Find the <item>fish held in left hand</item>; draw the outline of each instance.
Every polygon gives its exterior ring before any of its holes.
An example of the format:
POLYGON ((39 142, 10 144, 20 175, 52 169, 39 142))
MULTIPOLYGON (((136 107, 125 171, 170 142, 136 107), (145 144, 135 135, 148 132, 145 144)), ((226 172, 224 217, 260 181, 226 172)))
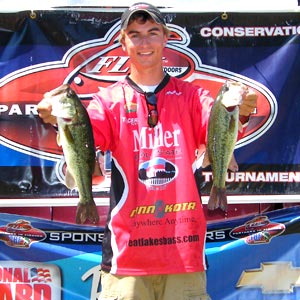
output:
POLYGON ((57 139, 58 145, 62 146, 67 167, 66 174, 65 185, 70 189, 77 187, 79 195, 79 200, 76 213, 76 223, 81 224, 89 220, 93 223, 99 223, 99 217, 96 205, 92 193, 92 176, 96 169, 101 172, 96 160, 94 141, 92 129, 88 114, 84 106, 74 91, 66 83, 56 89, 49 92, 52 100, 52 115, 57 117, 58 132, 57 139))
POLYGON ((228 169, 232 171, 236 171, 239 169, 233 154, 238 134, 239 126, 239 107, 242 103, 243 99, 248 92, 248 90, 246 86, 238 82, 228 81, 222 87, 217 96, 212 108, 209 121, 208 130, 208 137, 207 144, 202 166, 204 168, 209 165, 211 165, 213 177, 213 182, 208 203, 208 210, 214 210, 218 208, 227 212, 226 178, 228 169))

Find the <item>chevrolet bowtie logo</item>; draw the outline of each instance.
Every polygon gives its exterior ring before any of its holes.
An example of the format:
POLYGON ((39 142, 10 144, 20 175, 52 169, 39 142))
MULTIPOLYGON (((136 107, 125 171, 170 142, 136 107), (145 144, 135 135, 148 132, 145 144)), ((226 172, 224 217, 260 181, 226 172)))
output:
POLYGON ((291 262, 272 262, 268 263, 262 263, 260 269, 244 270, 238 282, 236 287, 241 288, 243 287, 248 288, 261 288, 263 293, 292 293, 294 287, 300 287, 300 268, 293 268, 291 262))

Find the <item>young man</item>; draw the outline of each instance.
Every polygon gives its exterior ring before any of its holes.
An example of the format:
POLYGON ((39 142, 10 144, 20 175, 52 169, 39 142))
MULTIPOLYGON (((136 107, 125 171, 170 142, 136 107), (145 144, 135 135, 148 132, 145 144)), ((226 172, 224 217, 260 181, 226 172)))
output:
MULTIPOLYGON (((90 103, 88 110, 93 127, 95 143, 103 151, 110 150, 112 154, 112 164, 110 209, 103 244, 102 275, 101 279, 102 291, 99 299, 156 300, 210 299, 206 291, 205 239, 206 231, 206 223, 193 172, 197 149, 206 142, 208 119, 213 100, 206 90, 170 76, 164 73, 162 63, 163 50, 168 40, 168 29, 161 13, 156 7, 146 3, 136 3, 122 14, 120 41, 124 50, 130 58, 130 73, 125 79, 99 91, 90 103)), ((55 117, 51 116, 51 101, 46 97, 38 106, 40 116, 45 122, 56 123, 55 117)), ((241 110, 247 118, 255 107, 253 100, 247 102, 247 96, 241 89, 240 94, 245 99, 241 110)))

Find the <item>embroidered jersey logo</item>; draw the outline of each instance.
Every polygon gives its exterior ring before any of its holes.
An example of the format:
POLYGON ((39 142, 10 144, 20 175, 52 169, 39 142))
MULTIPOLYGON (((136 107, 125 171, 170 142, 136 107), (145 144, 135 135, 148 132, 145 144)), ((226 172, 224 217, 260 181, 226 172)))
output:
POLYGON ((132 102, 129 102, 125 104, 125 109, 126 113, 130 113, 138 111, 137 110, 137 104, 132 102))
MULTIPOLYGON (((27 67, 13 72, 0 80, 0 99, 6 99, 6 102, 0 105, 1 119, 2 123, 0 129, 0 142, 5 146, 26 154, 49 160, 57 161, 61 159, 62 150, 56 143, 56 133, 49 129, 46 134, 41 135, 40 132, 44 131, 45 124, 37 117, 36 105, 42 98, 44 93, 55 88, 63 83, 69 83, 79 96, 86 106, 93 94, 99 91, 99 87, 105 87, 122 78, 129 72, 129 59, 118 41, 120 22, 118 22, 111 27, 103 38, 87 41, 76 45, 67 51, 60 61, 52 61, 27 67), (27 131, 23 128, 32 128, 27 131)), ((249 143, 261 137, 272 125, 277 115, 277 104, 274 95, 262 84, 244 76, 222 69, 203 64, 199 56, 193 50, 188 47, 190 43, 190 37, 183 27, 171 24, 167 24, 171 30, 171 35, 164 52, 163 67, 170 75, 179 77, 209 90, 214 98, 216 96, 222 84, 228 79, 240 81, 255 90, 258 95, 258 105, 256 113, 252 117, 245 136, 237 142, 237 148, 249 143)), ((136 107, 129 105, 126 109, 133 112, 136 107)))
POLYGON ((270 243, 271 239, 281 234, 285 231, 285 225, 280 223, 272 222, 269 220, 267 216, 258 216, 242 225, 235 228, 228 234, 235 239, 244 239, 246 244, 253 245, 261 244, 265 244, 270 243))
POLYGON ((181 92, 177 92, 174 90, 175 91, 170 91, 166 92, 166 95, 174 95, 179 96, 183 93, 181 92))
POLYGON ((158 158, 153 159, 149 161, 144 162, 139 165, 139 172, 138 177, 140 181, 146 185, 151 186, 159 186, 167 184, 174 180, 178 174, 178 170, 176 166, 171 162, 163 158, 158 158))

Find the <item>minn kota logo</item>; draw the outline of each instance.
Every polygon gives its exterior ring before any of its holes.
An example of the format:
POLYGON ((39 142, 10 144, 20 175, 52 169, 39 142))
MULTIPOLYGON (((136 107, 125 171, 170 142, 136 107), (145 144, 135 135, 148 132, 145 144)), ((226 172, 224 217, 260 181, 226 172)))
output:
POLYGON ((300 267, 293 267, 291 262, 269 262, 267 263, 261 263, 261 267, 259 269, 245 270, 242 274, 236 286, 238 288, 261 288, 263 294, 276 293, 293 293, 295 287, 300 287, 300 267))

